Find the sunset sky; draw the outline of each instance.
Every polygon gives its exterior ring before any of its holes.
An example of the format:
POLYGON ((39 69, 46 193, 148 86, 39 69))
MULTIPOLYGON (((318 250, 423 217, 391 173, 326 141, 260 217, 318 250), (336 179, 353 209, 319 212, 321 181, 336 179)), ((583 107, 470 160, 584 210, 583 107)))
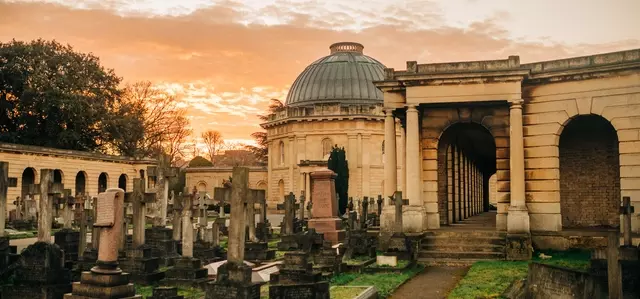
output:
POLYGON ((285 100, 287 91, 297 75, 311 62, 329 53, 329 44, 340 41, 362 42, 366 54, 379 60, 388 67, 404 69, 406 60, 416 60, 420 63, 493 59, 503 59, 511 55, 519 55, 523 63, 636 48, 640 48, 640 0, 441 0, 373 0, 363 1, 255 0, 237 1, 165 0, 0 0, 0 41, 43 39, 52 39, 71 44, 77 51, 90 52, 99 56, 103 65, 114 70, 126 81, 149 80, 175 94, 187 108, 196 134, 207 129, 220 130, 225 138, 240 141, 251 141, 250 133, 260 130, 257 114, 265 109, 270 98, 285 100))

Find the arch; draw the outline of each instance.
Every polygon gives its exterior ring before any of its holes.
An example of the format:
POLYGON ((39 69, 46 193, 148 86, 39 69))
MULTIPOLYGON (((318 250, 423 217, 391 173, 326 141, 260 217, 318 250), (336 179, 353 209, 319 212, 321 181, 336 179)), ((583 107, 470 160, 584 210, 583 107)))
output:
POLYGON ((145 170, 141 169, 139 171, 139 179, 140 177, 143 181, 145 177, 145 170))
POLYGON ((457 122, 446 127, 440 135, 437 150, 437 189, 438 207, 441 225, 451 224, 465 219, 488 209, 489 205, 487 193, 483 198, 478 198, 481 188, 486 188, 487 180, 480 182, 479 175, 475 170, 479 170, 483 177, 487 178, 496 172, 497 160, 497 149, 494 136, 489 129, 480 123, 472 122, 457 122))
POLYGON ((76 174, 75 183, 75 191, 76 195, 78 195, 82 194, 82 195, 86 194, 86 186, 87 176, 86 172, 82 171, 80 171, 76 174))
POLYGON ((122 189, 126 192, 127 191, 127 187, 128 177, 126 174, 122 174, 119 176, 118 183, 118 188, 122 189))
POLYGON ((22 174, 21 181, 22 186, 21 197, 23 199, 25 199, 25 196, 30 192, 29 187, 30 189, 30 185, 35 184, 37 173, 35 169, 31 167, 26 167, 28 168, 25 168, 22 174))
POLYGON ((53 172, 54 178, 54 183, 63 183, 64 181, 64 175, 62 171, 63 170, 57 169, 56 168, 53 172))
POLYGON ((285 161, 285 150, 284 143, 285 142, 281 141, 279 143, 279 159, 280 159, 278 164, 280 165, 284 165, 285 161))
POLYGON ((206 182, 202 181, 199 181, 196 186, 198 192, 206 192, 207 188, 207 186, 206 182))
POLYGON ((265 190, 267 189, 267 182, 263 180, 259 180, 261 181, 258 181, 256 185, 256 189, 265 190))
POLYGON ((100 193, 105 192, 108 187, 108 174, 104 172, 101 172, 98 178, 98 193, 100 193))
POLYGON ((618 135, 612 124, 602 116, 590 114, 576 116, 565 125, 559 137, 559 143, 558 147, 560 172, 560 206, 562 221, 562 226, 566 228, 605 227, 619 227, 620 185, 620 171, 618 135))
POLYGON ((327 137, 323 139, 321 143, 322 151, 322 155, 323 159, 328 159, 331 152, 332 147, 333 143, 331 139, 328 137, 327 137))
POLYGON ((278 183, 278 202, 279 202, 284 199, 285 193, 284 186, 284 182, 281 178, 278 183))

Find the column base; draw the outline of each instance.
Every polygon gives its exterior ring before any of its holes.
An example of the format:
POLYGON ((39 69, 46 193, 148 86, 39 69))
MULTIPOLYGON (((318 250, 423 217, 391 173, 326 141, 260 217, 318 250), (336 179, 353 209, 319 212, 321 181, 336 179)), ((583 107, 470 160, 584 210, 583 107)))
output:
POLYGON ((507 219, 507 232, 510 234, 530 234, 530 221, 528 211, 526 206, 510 206, 508 210, 507 219))
POLYGON ((529 260, 532 258, 532 254, 533 250, 531 236, 530 234, 514 234, 508 233, 506 239, 506 259, 512 261, 525 260, 529 260))
POLYGON ((427 221, 424 206, 403 206, 403 233, 420 233, 425 230, 427 221))

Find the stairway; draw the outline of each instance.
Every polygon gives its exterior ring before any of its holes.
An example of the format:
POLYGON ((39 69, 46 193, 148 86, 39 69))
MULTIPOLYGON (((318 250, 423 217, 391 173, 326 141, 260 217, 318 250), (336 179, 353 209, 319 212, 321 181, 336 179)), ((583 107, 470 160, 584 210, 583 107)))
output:
POLYGON ((479 224, 484 223, 484 219, 477 219, 483 217, 473 217, 459 223, 453 224, 434 231, 427 232, 421 242, 421 248, 418 258, 418 262, 429 265, 470 265, 479 260, 505 260, 506 232, 499 231, 479 224))

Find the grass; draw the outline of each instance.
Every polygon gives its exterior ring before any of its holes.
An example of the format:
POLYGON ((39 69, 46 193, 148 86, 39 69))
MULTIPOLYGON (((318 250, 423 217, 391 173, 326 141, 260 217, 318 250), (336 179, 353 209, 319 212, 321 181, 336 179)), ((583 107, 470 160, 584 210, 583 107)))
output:
POLYGON ((273 239, 268 241, 268 248, 271 249, 277 249, 277 245, 280 241, 280 239, 273 239))
MULTIPOLYGON (((184 288, 178 287, 178 295, 182 296, 186 299, 200 299, 204 298, 205 294, 204 292, 198 289, 194 288, 184 288)), ((137 295, 141 295, 145 298, 152 296, 154 286, 145 286, 135 285, 137 295)))
POLYGON ((330 298, 335 299, 352 299, 354 298, 361 293, 367 288, 365 287, 335 287, 330 289, 330 298))
MULTIPOLYGON (((499 298, 500 294, 504 292, 509 285, 516 280, 526 278, 528 271, 528 265, 529 261, 480 261, 473 264, 466 276, 461 280, 453 291, 449 294, 449 298, 468 298, 472 299, 479 298, 499 298)), ((550 265, 560 266, 576 270, 585 270, 589 267, 590 255, 589 251, 572 250, 570 251, 549 251, 535 252, 532 261, 550 265), (543 259, 539 258, 540 252, 552 257, 549 259, 543 259)))
POLYGON ((379 293, 379 298, 385 298, 387 297, 404 282, 413 277, 424 269, 424 266, 420 265, 415 266, 410 268, 399 273, 386 273, 366 274, 346 273, 342 273, 334 276, 331 280, 331 285, 360 286, 375 286, 379 293))
MULTIPOLYGON (((37 230, 33 230, 35 231, 20 231, 20 233, 16 234, 10 234, 6 235, 8 236, 10 240, 24 239, 29 238, 36 238, 38 233, 37 230)), ((54 236, 55 233, 61 230, 61 228, 56 228, 58 229, 52 229, 51 232, 51 236, 54 236)))
POLYGON ((368 256, 355 256, 345 262, 348 265, 358 265, 362 264, 362 263, 370 260, 372 258, 368 256))

